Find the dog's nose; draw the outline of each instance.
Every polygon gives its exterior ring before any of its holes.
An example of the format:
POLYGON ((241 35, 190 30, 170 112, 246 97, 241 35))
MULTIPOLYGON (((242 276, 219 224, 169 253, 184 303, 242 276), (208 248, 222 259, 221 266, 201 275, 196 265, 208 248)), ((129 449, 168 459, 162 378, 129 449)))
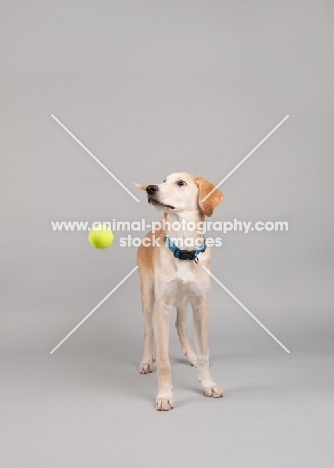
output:
POLYGON ((147 193, 150 195, 152 195, 159 190, 158 186, 156 185, 148 185, 146 189, 147 193))

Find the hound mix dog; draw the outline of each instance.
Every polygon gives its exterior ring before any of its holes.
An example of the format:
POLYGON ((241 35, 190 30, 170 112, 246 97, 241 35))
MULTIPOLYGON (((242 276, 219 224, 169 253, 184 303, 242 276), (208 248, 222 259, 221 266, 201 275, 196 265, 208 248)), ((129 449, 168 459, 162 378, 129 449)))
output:
POLYGON ((170 175, 160 185, 137 185, 147 192, 148 202, 158 210, 163 211, 166 229, 148 233, 146 237, 151 241, 156 240, 157 245, 139 246, 137 258, 139 270, 143 314, 145 318, 144 343, 144 353, 139 369, 139 373, 146 374, 151 372, 154 359, 153 343, 154 335, 152 320, 154 315, 158 385, 158 395, 156 399, 156 410, 166 411, 173 408, 173 391, 168 351, 169 333, 169 319, 172 307, 175 306, 177 311, 176 327, 183 351, 190 363, 198 368, 199 378, 205 397, 223 397, 223 392, 212 379, 209 368, 207 333, 208 317, 207 301, 210 287, 210 276, 201 266, 210 267, 210 248, 206 247, 203 235, 197 230, 175 230, 179 225, 174 222, 191 221, 196 224, 205 220, 205 216, 211 216, 215 208, 223 199, 223 194, 217 189, 202 203, 202 199, 214 189, 213 185, 203 178, 186 173, 175 173, 170 175), (185 323, 188 305, 192 305, 196 347, 195 353, 188 338, 185 323), (179 249, 180 245, 187 246, 192 243, 194 249, 179 249))

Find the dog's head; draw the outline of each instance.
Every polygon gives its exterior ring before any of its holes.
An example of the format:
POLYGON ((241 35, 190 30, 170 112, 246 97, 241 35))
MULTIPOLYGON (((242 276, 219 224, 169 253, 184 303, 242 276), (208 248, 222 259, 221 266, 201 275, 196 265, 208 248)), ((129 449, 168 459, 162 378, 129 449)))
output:
POLYGON ((223 199, 223 195, 218 189, 214 190, 215 186, 202 177, 198 177, 187 173, 174 173, 166 177, 162 184, 152 185, 142 185, 138 184, 139 188, 147 192, 148 202, 154 206, 158 210, 166 212, 188 212, 198 210, 205 216, 211 216, 214 210, 223 199), (203 202, 203 200, 213 189, 214 191, 203 202))

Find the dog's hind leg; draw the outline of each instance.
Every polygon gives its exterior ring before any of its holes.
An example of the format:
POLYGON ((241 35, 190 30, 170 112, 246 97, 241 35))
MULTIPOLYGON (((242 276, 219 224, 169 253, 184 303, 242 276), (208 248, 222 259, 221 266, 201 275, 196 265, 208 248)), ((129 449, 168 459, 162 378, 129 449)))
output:
POLYGON ((208 310, 206 302, 206 298, 199 297, 197 298, 193 298, 192 302, 193 312, 193 317, 197 355, 197 365, 199 376, 199 380, 205 396, 210 397, 218 398, 223 396, 223 392, 215 383, 212 378, 209 367, 209 354, 207 334, 208 322, 208 310))
POLYGON ((153 342, 154 340, 153 319, 154 303, 154 296, 153 283, 152 278, 148 277, 143 277, 143 275, 140 275, 141 288, 142 304, 142 309, 144 316, 145 323, 144 334, 144 348, 143 357, 141 362, 139 366, 139 372, 142 374, 146 374, 152 372, 152 368, 154 360, 153 342))
POLYGON ((177 315, 175 324, 181 345, 184 354, 187 358, 192 366, 196 367, 197 356, 189 340, 186 328, 186 319, 188 307, 186 304, 185 306, 177 307, 177 315))

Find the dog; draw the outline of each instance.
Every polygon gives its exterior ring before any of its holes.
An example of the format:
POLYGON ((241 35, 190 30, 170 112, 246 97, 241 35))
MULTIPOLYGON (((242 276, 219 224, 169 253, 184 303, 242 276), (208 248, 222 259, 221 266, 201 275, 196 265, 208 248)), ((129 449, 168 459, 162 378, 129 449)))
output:
POLYGON ((211 216, 214 210, 223 199, 223 194, 204 178, 185 173, 172 173, 159 185, 136 185, 141 189, 147 192, 148 202, 158 210, 164 212, 163 220, 165 225, 155 232, 151 231, 145 237, 146 242, 138 247, 137 260, 140 282, 142 309, 145 321, 143 357, 138 371, 143 374, 151 373, 154 359, 154 333, 156 338, 156 353, 158 384, 158 393, 155 404, 158 411, 167 411, 173 408, 173 390, 168 350, 169 346, 169 323, 172 306, 177 309, 176 327, 183 352, 191 364, 198 369, 199 380, 205 396, 218 398, 223 396, 223 392, 211 377, 209 366, 209 355, 207 335, 208 319, 208 307, 207 303, 210 286, 210 277, 202 267, 210 268, 211 249, 205 245, 205 239, 198 229, 190 229, 190 225, 183 229, 175 229, 192 221, 196 225, 205 220, 205 216, 211 216), (193 349, 188 337, 185 323, 189 302, 192 306, 196 348, 196 354, 193 349), (194 245, 194 249, 179 249, 178 244, 182 246, 194 245), (214 190, 206 200, 201 200, 214 190))

